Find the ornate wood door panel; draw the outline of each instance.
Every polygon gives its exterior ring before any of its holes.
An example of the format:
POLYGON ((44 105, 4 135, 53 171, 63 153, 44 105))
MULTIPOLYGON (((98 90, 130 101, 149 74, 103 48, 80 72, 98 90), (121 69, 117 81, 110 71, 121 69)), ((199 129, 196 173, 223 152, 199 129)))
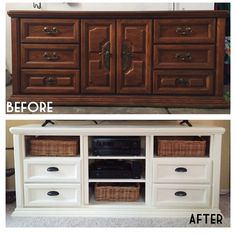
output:
POLYGON ((115 27, 115 20, 89 20, 82 20, 81 23, 82 38, 81 41, 81 60, 82 64, 81 91, 84 94, 90 94, 94 93, 98 94, 110 94, 115 92, 115 27))
POLYGON ((152 38, 151 29, 151 20, 117 20, 117 92, 121 94, 146 94, 151 93, 151 36, 152 38))

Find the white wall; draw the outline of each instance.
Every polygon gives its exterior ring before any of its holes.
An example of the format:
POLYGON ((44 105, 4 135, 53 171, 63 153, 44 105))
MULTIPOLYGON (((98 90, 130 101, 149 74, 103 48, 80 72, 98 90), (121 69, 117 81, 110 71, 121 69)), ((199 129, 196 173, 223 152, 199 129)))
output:
POLYGON ((175 10, 214 10, 214 3, 200 3, 194 2, 196 3, 192 2, 194 3, 175 3, 175 10))
MULTIPOLYGON (((73 3, 71 6, 66 3, 42 3, 42 9, 38 10, 33 8, 32 3, 6 3, 6 12, 9 10, 33 10, 37 11, 48 10, 79 11, 148 11, 173 10, 173 3, 73 3)), ((214 3, 175 3, 175 9, 178 10, 209 10, 214 8, 214 3)), ((12 69, 11 60, 11 33, 10 17, 6 16, 6 65, 11 74, 12 69)))

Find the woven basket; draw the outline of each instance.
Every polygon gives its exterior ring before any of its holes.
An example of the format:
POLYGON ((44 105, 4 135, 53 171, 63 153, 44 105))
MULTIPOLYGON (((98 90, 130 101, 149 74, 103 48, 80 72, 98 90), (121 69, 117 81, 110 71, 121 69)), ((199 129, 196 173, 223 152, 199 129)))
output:
POLYGON ((206 144, 207 142, 201 138, 195 137, 159 137, 157 140, 157 155, 163 157, 167 156, 172 157, 202 157, 206 155, 206 144))
POLYGON ((124 185, 107 184, 103 184, 97 183, 95 186, 95 200, 98 201, 126 201, 130 202, 132 201, 136 201, 139 199, 140 189, 140 184, 134 184, 124 185))
POLYGON ((36 138, 30 139, 30 155, 33 156, 75 156, 78 154, 79 146, 78 138, 74 138, 58 137, 39 137, 41 138, 36 138))

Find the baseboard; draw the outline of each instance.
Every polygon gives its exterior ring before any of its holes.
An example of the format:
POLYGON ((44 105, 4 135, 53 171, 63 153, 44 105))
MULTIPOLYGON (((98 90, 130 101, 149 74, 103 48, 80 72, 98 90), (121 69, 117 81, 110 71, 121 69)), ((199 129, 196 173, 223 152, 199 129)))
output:
POLYGON ((230 193, 230 189, 220 189, 220 195, 225 195, 230 193))
POLYGON ((16 190, 13 188, 11 189, 6 189, 6 192, 14 192, 16 190))

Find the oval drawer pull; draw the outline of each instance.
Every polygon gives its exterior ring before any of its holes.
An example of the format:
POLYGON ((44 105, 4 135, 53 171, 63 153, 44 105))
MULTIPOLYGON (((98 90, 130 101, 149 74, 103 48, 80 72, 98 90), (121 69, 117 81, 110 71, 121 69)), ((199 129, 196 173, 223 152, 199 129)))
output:
POLYGON ((187 172, 187 169, 183 167, 179 167, 175 169, 175 172, 179 172, 184 173, 182 172, 187 172))
POLYGON ((187 195, 187 193, 183 191, 177 191, 176 193, 175 191, 175 196, 183 197, 187 195))
POLYGON ((47 170, 49 172, 56 172, 60 170, 56 167, 48 167, 47 170))
POLYGON ((58 196, 59 194, 59 192, 55 191, 50 191, 46 194, 49 196, 58 196))

